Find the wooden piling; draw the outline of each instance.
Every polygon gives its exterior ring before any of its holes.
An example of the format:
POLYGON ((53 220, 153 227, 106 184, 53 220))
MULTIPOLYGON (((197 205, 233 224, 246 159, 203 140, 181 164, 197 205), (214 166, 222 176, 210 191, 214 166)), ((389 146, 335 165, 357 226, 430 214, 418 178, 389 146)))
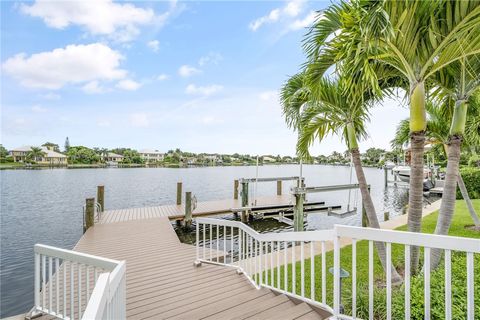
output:
POLYGON ((388 169, 385 165, 384 168, 384 185, 386 189, 388 186, 388 169))
POLYGON ((278 196, 282 195, 282 182, 283 181, 279 180, 277 182, 277 194, 278 196))
MULTIPOLYGON (((249 200, 248 198, 249 186, 247 181, 243 181, 241 182, 242 186, 242 190, 241 194, 242 198, 241 197, 242 203, 242 207, 244 207, 248 206, 249 200)), ((241 221, 243 222, 247 222, 248 218, 248 212, 247 210, 243 210, 241 216, 241 221)))
POLYGON ((192 223, 192 193, 190 192, 186 192, 185 195, 185 209, 184 226, 186 227, 190 227, 192 223))
POLYGON ((99 203, 101 212, 103 212, 105 210, 104 201, 104 186, 97 186, 97 202, 99 203))
POLYGON ((384 221, 389 221, 389 212, 387 211, 388 212, 384 212, 384 221))
POLYGON ((182 201, 182 182, 177 182, 177 186, 176 203, 177 205, 181 205, 182 201))
POLYGON ((294 231, 303 231, 304 227, 304 211, 303 213, 304 194, 295 194, 294 218, 294 231))
POLYGON ((94 225, 94 221, 95 203, 95 198, 87 198, 86 200, 85 213, 85 219, 84 232, 94 225))
POLYGON ((234 200, 237 200, 238 198, 238 194, 239 182, 236 178, 234 181, 234 192, 233 197, 234 195, 234 200))

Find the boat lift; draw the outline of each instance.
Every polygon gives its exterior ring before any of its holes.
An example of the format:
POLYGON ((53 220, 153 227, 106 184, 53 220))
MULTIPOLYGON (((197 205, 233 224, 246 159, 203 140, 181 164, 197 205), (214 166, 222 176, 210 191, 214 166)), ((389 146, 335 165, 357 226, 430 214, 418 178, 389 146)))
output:
MULTIPOLYGON (((303 231, 304 223, 304 205, 306 194, 323 192, 345 190, 358 189, 360 184, 346 184, 344 185, 325 186, 315 187, 292 187, 291 192, 295 198, 294 211, 294 231, 303 231)), ((329 215, 344 218, 356 214, 357 210, 356 203, 353 209, 350 209, 349 205, 347 206, 347 210, 343 212, 329 210, 329 215)))

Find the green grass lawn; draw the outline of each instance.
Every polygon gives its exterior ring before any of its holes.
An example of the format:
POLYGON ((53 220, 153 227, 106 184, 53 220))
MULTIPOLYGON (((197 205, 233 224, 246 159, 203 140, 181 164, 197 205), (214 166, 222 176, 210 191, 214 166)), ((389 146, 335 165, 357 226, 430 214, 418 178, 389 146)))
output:
MULTIPOLYGON (((452 319, 466 319, 466 261, 465 254, 452 252, 452 319)), ((357 317, 368 319, 368 241, 358 241, 357 249, 357 317)), ((431 273, 431 319, 444 319, 444 270, 443 264, 431 273)), ((376 319, 386 319, 386 301, 385 274, 375 251, 374 278, 375 289, 374 296, 374 311, 376 319)), ((463 200, 458 200, 456 210, 449 235, 463 237, 480 238, 480 232, 465 229, 465 226, 473 224, 463 200)), ((411 278, 411 319, 423 319, 424 283, 423 273, 411 278)), ((392 289, 392 301, 393 319, 404 319, 404 289, 403 285, 392 289)), ((480 318, 480 255, 475 255, 475 315, 480 318)), ((333 267, 333 252, 327 252, 326 257, 327 267, 327 303, 333 307, 333 276, 328 272, 328 268, 333 267)), ((351 277, 343 280, 342 301, 347 314, 351 313, 352 304, 351 277)), ((404 246, 398 245, 392 245, 392 262, 399 272, 403 275, 404 255, 404 246)), ((321 256, 315 256, 315 299, 321 302, 321 256)), ((352 246, 347 246, 341 249, 341 266, 351 274, 352 262, 352 246)), ((423 219, 422 232, 427 233, 434 233, 438 212, 435 212, 423 219)), ((310 258, 305 263, 305 295, 310 298, 310 258)), ((300 270, 302 263, 298 262, 295 267, 296 279, 296 293, 300 294, 301 283, 300 270)), ((287 270, 290 284, 292 277, 292 265, 288 265, 287 270)), ((283 289, 284 267, 280 269, 281 289, 283 289)), ((474 205, 477 211, 480 212, 480 200, 474 200, 474 205)), ((406 226, 402 226, 397 230, 406 230, 406 226)), ((291 284, 287 291, 292 291, 291 284)), ((423 261, 423 250, 420 257, 423 261)), ((275 280, 278 274, 274 272, 275 280)))

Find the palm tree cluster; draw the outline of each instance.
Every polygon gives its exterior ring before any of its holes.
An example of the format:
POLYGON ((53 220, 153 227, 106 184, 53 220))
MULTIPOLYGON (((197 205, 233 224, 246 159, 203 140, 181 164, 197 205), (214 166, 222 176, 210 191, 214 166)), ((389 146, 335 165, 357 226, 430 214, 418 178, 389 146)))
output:
MULTIPOLYGON (((351 155, 370 226, 379 228, 378 218, 368 189, 360 158, 359 144, 366 136, 370 109, 387 97, 404 95, 410 109, 410 118, 402 125, 403 135, 402 144, 409 140, 411 151, 411 172, 408 211, 408 231, 421 232, 423 191, 424 146, 431 138, 444 145, 448 160, 443 197, 436 230, 436 234, 447 234, 454 210, 456 189, 459 173, 460 148, 463 143, 479 143, 478 137, 468 132, 478 130, 478 117, 475 121, 469 115, 478 96, 480 81, 480 1, 417 0, 399 1, 373 0, 343 0, 318 13, 316 21, 304 37, 303 46, 306 56, 306 60, 299 73, 289 78, 281 89, 280 99, 287 124, 298 133, 297 151, 300 157, 309 158, 309 146, 331 134, 339 135, 345 142, 351 155), (431 118, 437 117, 443 120, 443 125, 428 120, 427 111, 432 109, 431 118), (442 131, 438 132, 431 129, 434 125, 441 126, 442 131)), ((411 248, 411 269, 415 274, 419 269, 419 248, 411 248)), ((433 266, 437 266, 442 255, 434 250, 431 261, 433 266)), ((385 254, 383 246, 377 244, 377 251, 385 268, 385 254)), ((395 270, 392 279, 402 280, 395 270)))

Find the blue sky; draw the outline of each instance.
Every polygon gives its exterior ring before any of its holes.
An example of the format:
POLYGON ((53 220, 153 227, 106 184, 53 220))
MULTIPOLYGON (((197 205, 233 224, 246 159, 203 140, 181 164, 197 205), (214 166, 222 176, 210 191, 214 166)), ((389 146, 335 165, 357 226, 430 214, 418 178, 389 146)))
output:
MULTIPOLYGON (((278 89, 288 76, 297 72, 304 59, 300 44, 303 36, 315 16, 314 12, 327 6, 329 2, 286 1, 134 2, 101 1, 1 2, 1 61, 2 65, 1 92, 2 143, 8 148, 24 145, 37 145, 50 141, 62 145, 67 135, 72 145, 107 147, 149 148, 163 150, 175 148, 195 152, 282 154, 294 154, 296 136, 284 124, 278 102, 278 89)), ((372 146, 387 147, 398 121, 409 114, 397 101, 388 101, 374 111, 369 129, 371 137, 361 145, 362 149, 372 146)), ((335 150, 342 152, 345 148, 336 137, 316 146, 314 152, 327 154, 335 150)))

